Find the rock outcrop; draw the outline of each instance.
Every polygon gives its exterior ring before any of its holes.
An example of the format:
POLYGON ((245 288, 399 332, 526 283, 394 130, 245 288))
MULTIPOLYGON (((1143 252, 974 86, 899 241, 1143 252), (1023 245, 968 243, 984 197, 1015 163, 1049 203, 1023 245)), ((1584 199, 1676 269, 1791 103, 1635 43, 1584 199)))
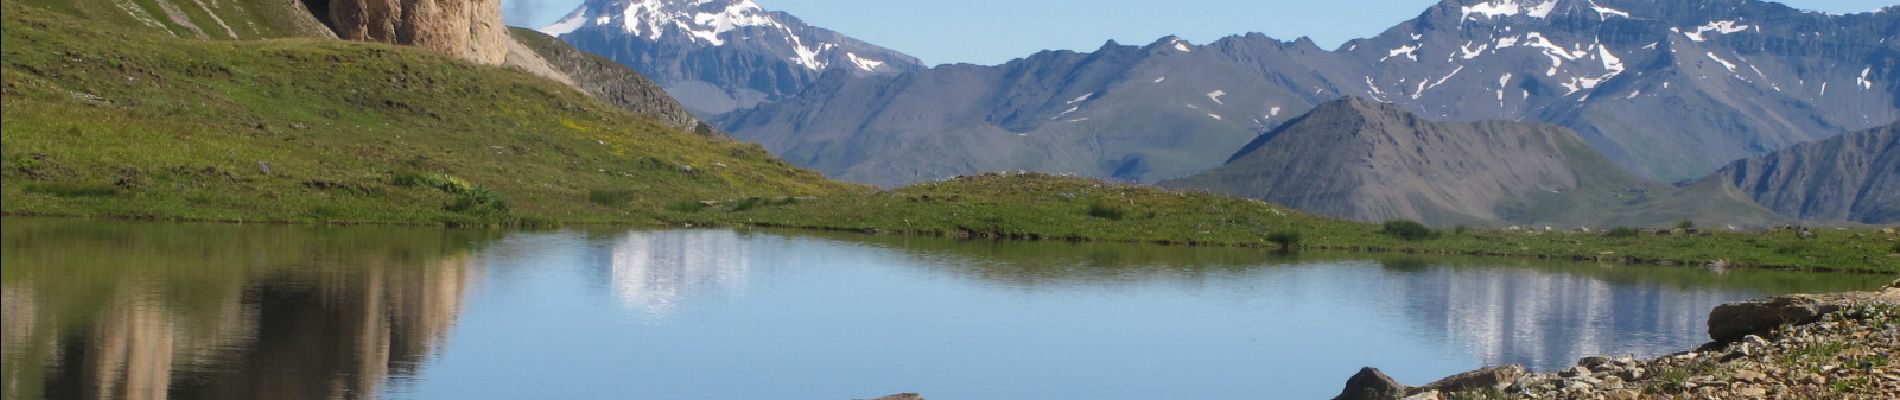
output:
MULTIPOLYGON (((549 35, 523 28, 513 28, 511 34, 533 58, 544 61, 552 73, 563 75, 570 85, 596 98, 632 112, 649 117, 662 124, 674 128, 709 135, 718 135, 714 129, 696 118, 658 84, 630 68, 602 57, 581 51, 549 35)), ((515 54, 511 54, 510 65, 515 65, 515 54)))
POLYGON ((304 0, 315 13, 327 11, 327 15, 316 15, 342 39, 407 45, 426 48, 482 64, 501 64, 506 61, 509 38, 502 20, 499 0, 304 0), (318 5, 327 2, 327 8, 318 5))

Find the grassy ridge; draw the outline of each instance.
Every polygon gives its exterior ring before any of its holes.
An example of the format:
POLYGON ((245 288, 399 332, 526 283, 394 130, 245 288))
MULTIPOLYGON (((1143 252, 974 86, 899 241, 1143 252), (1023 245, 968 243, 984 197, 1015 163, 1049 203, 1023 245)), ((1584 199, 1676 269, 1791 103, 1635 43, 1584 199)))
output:
POLYGON ((847 187, 773 158, 756 145, 676 131, 587 97, 564 86, 508 69, 470 65, 418 49, 323 40, 204 41, 163 37, 83 23, 61 13, 6 2, 0 82, 4 82, 0 155, 0 210, 5 213, 242 221, 435 222, 453 224, 513 224, 543 222, 651 222, 676 199, 762 195, 803 195, 831 192, 847 187))
POLYGON ((1737 266, 1900 273, 1900 259, 1891 255, 1900 237, 1867 230, 1817 230, 1813 239, 1802 239, 1792 232, 1748 233, 1713 232, 1705 235, 1655 235, 1652 231, 1628 237, 1601 233, 1534 232, 1497 230, 1443 230, 1427 240, 1405 240, 1381 232, 1381 226, 1322 218, 1256 201, 1207 194, 1173 192, 1138 186, 1110 184, 1092 180, 1036 174, 995 174, 923 184, 884 192, 861 192, 806 199, 763 199, 724 202, 683 216, 692 222, 954 236, 1270 247, 1278 245, 1268 239, 1278 233, 1293 233, 1302 248, 1347 249, 1670 263, 1700 265, 1715 260, 1727 260, 1737 266))

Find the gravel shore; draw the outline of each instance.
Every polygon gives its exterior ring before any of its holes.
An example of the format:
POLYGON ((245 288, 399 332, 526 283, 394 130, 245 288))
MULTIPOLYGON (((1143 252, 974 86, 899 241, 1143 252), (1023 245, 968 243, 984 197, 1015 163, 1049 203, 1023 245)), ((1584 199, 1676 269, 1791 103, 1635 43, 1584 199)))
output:
POLYGON ((1900 399, 1900 364, 1893 359, 1900 353, 1900 280, 1878 292, 1785 296, 1723 306, 1711 313, 1712 335, 1718 340, 1695 350, 1644 361, 1628 357, 1584 357, 1572 368, 1546 373, 1527 373, 1514 365, 1467 372, 1419 387, 1403 386, 1369 367, 1351 378, 1338 400, 1382 399, 1429 400, 1479 399, 1900 399), (1738 320, 1755 325, 1738 327, 1738 320))

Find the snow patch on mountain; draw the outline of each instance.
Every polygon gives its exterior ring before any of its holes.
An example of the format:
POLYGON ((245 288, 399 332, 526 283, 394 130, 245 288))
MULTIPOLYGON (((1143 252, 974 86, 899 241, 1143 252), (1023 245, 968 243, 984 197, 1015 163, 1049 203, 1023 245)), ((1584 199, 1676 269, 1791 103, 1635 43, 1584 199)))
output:
POLYGON ((1619 57, 1618 57, 1606 46, 1600 45, 1596 45, 1603 67, 1613 75, 1619 74, 1626 70, 1625 66, 1619 57))
POLYGON ((1518 15, 1525 15, 1535 18, 1545 18, 1557 7, 1557 0, 1550 0, 1531 5, 1522 4, 1517 0, 1492 0, 1474 5, 1461 7, 1461 11, 1465 18, 1470 19, 1507 17, 1518 15))
POLYGON ((1417 54, 1418 46, 1414 44, 1407 44, 1396 49, 1390 50, 1388 56, 1381 58, 1379 62, 1384 62, 1388 59, 1401 55, 1405 55, 1409 59, 1416 62, 1418 59, 1417 54))
POLYGON ((1050 118, 1051 122, 1073 113, 1079 111, 1079 106, 1074 106, 1050 118))
POLYGON ((1192 50, 1189 46, 1187 42, 1179 38, 1171 38, 1171 44, 1174 49, 1181 52, 1192 52, 1192 50))
POLYGON ((1466 66, 1460 65, 1453 70, 1448 74, 1440 78, 1435 81, 1421 82, 1420 87, 1411 97, 1414 101, 1421 98, 1425 92, 1442 84, 1454 77, 1463 70, 1466 66))
POLYGON ((1698 42, 1703 42, 1707 40, 1707 33, 1731 34, 1746 31, 1752 27, 1749 25, 1743 25, 1733 20, 1722 20, 1720 21, 1713 21, 1697 27, 1692 31, 1685 31, 1678 28, 1671 28, 1672 31, 1681 33, 1693 41, 1698 42))
POLYGON ((1382 102, 1388 102, 1385 100, 1386 96, 1383 90, 1380 89, 1371 76, 1365 77, 1365 82, 1368 87, 1368 94, 1372 96, 1374 100, 1382 102))
POLYGON ((819 55, 836 47, 835 44, 827 43, 821 44, 815 48, 808 47, 804 44, 802 39, 795 35, 790 36, 793 46, 793 50, 796 56, 791 60, 809 69, 816 71, 824 70, 828 64, 817 59, 819 55))
POLYGON ((1725 67, 1729 71, 1733 73, 1737 71, 1737 65, 1716 55, 1714 52, 1707 52, 1706 56, 1725 67))
POLYGON ((1631 14, 1625 11, 1613 8, 1602 6, 1596 3, 1595 0, 1589 0, 1589 6, 1605 20, 1611 16, 1620 16, 1626 18, 1631 18, 1631 14))
POLYGON ((861 70, 868 71, 876 71, 877 68, 885 64, 885 62, 875 60, 858 56, 854 53, 848 52, 846 54, 848 59, 861 70))
POLYGON ((1490 44, 1486 43, 1482 44, 1468 41, 1465 45, 1461 46, 1460 51, 1462 55, 1462 58, 1467 60, 1476 58, 1483 55, 1484 52, 1490 48, 1490 44), (1479 46, 1474 49, 1470 46, 1475 45, 1479 46))

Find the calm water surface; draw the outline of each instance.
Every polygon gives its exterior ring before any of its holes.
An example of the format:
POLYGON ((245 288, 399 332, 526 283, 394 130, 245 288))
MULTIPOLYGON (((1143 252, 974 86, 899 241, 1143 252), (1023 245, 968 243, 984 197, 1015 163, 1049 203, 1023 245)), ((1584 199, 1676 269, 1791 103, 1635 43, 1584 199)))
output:
POLYGON ((1291 257, 1250 250, 1058 243, 1003 243, 729 230, 501 232, 386 228, 126 223, 7 218, 0 226, 5 349, 0 384, 5 398, 161 399, 338 398, 427 399, 854 399, 915 390, 934 400, 1042 398, 1330 398, 1359 366, 1377 366, 1403 381, 1420 383, 1475 367, 1511 363, 1555 370, 1589 354, 1660 355, 1704 342, 1703 316, 1717 303, 1780 293, 1877 288, 1888 277, 1737 272, 1718 275, 1699 270, 1448 258, 1377 258, 1315 254, 1291 257))

